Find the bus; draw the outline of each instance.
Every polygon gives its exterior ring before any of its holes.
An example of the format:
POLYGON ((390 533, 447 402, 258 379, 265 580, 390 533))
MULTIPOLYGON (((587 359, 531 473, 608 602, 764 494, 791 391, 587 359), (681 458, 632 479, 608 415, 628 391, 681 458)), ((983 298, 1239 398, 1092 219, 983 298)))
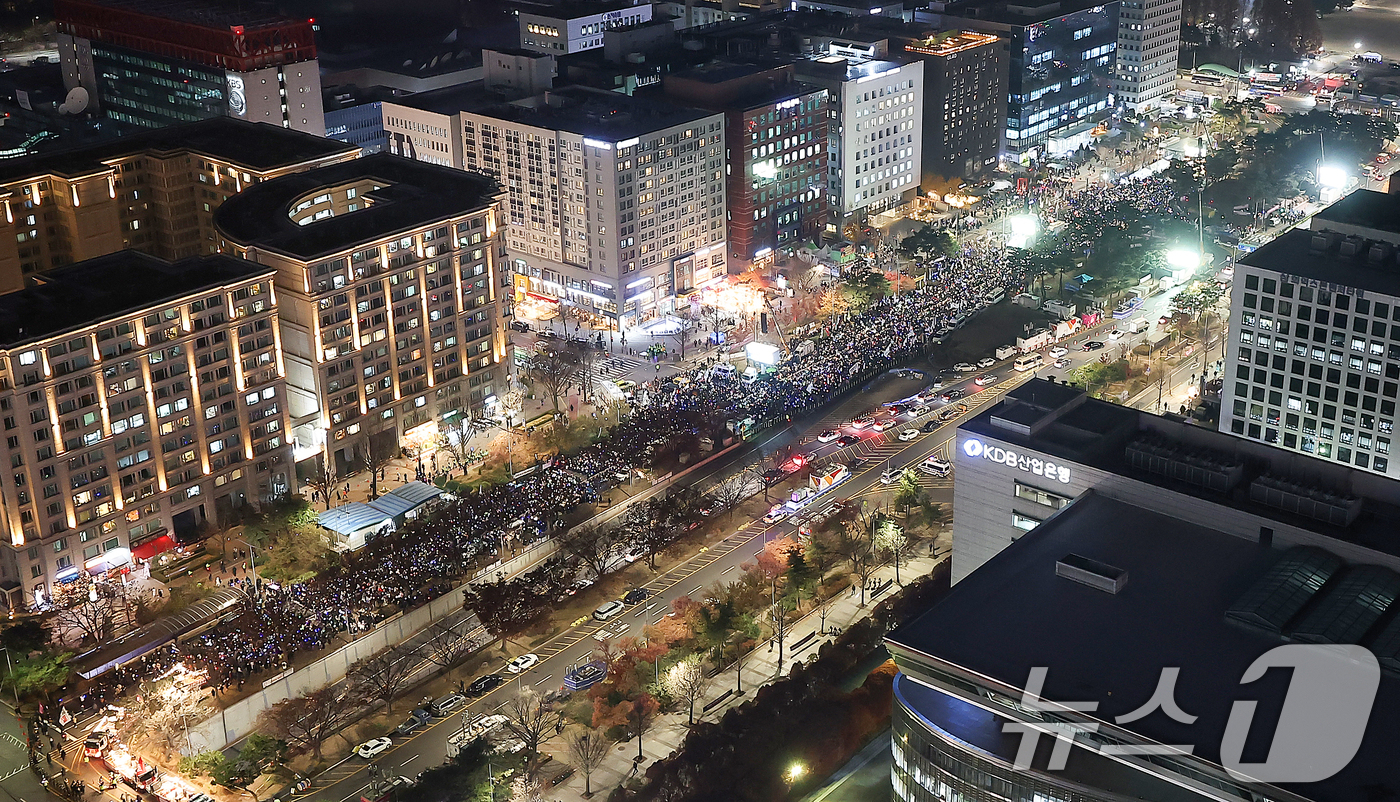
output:
POLYGON ((1206 73, 1192 73, 1190 80, 1193 83, 1212 86, 1220 86, 1224 84, 1225 80, 1222 76, 1206 73))
POLYGON ((1039 353, 1031 353, 1020 356, 1016 359, 1013 365, 1015 370, 1024 372, 1030 370, 1035 370, 1043 365, 1043 356, 1039 353))

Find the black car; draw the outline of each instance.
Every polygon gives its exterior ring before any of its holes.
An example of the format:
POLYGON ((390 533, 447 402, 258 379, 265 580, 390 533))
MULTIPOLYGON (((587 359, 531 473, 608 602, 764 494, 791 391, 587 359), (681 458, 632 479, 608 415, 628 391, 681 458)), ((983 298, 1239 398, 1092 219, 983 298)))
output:
POLYGON ((531 327, 530 324, 524 321, 517 320, 510 323, 510 328, 518 332, 527 333, 531 331, 531 327))
POLYGON ((1100 341, 1089 341, 1084 343, 1082 347, 1084 351, 1089 352, 1104 348, 1104 343, 1100 341))
POLYGON ((502 685, 505 681, 503 677, 498 674, 488 674, 477 679, 467 686, 467 693, 473 697, 478 697, 502 685))
POLYGON ((921 426, 918 428, 925 433, 932 433, 941 423, 935 418, 927 421, 921 426))
POLYGON ((763 471, 762 477, 766 484, 770 486, 782 481, 786 475, 782 470, 773 468, 763 471))
POLYGON ((839 447, 847 447, 859 442, 859 438, 853 435, 846 434, 836 440, 839 447))
POLYGON ((633 588, 624 595, 623 601, 628 604, 636 604, 646 600, 650 595, 650 591, 645 588, 633 588))

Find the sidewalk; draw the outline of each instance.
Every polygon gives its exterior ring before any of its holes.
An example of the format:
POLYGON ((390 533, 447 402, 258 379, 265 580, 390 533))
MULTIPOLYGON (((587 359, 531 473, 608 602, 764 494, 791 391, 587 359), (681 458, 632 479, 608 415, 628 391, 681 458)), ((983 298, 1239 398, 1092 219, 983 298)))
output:
MULTIPOLYGON (((830 631, 844 628, 869 614, 876 604, 900 589, 894 583, 895 567, 887 565, 876 571, 871 580, 877 591, 866 594, 866 603, 861 607, 859 591, 842 593, 827 604, 824 634, 822 617, 815 610, 792 624, 783 652, 784 665, 790 667, 795 661, 804 661, 824 643, 835 638, 830 631)), ((613 788, 632 776, 643 774, 652 762, 666 757, 681 746, 689 730, 687 714, 683 709, 660 717, 643 736, 642 751, 645 758, 639 767, 634 764, 638 749, 635 739, 614 744, 604 762, 591 776, 592 798, 603 798, 613 788)), ((776 647, 771 642, 766 646, 761 645, 742 659, 742 696, 735 692, 736 672, 731 664, 714 677, 711 686, 695 707, 696 720, 717 720, 729 709, 751 698, 755 689, 775 679, 779 672, 776 647)), ((927 574, 950 554, 945 542, 935 558, 927 555, 929 546, 946 538, 919 544, 919 554, 901 562, 899 573, 902 583, 927 574)), ((584 780, 581 772, 575 771, 574 776, 554 790, 552 798, 560 800, 583 800, 584 780)), ((555 738, 542 745, 542 751, 550 753, 559 764, 573 764, 563 739, 555 738)))

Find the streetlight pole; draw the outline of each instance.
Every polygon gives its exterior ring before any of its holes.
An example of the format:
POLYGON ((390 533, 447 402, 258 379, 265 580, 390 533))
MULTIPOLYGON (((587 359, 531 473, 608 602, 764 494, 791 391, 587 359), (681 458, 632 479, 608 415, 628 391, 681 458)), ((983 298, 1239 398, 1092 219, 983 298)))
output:
POLYGON ((250 543, 242 539, 235 539, 236 541, 248 547, 249 552, 249 563, 251 567, 254 599, 260 600, 260 582, 256 571, 255 552, 255 547, 250 543))

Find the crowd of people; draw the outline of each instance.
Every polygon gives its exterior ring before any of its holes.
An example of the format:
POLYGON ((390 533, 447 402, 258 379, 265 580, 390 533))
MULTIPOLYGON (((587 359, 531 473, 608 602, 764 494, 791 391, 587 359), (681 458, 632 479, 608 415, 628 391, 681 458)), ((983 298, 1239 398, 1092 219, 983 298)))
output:
MULTIPOLYGON (((625 480, 634 468, 647 468, 659 450, 684 437, 716 433, 728 420, 792 418, 817 410, 853 385, 888 367, 922 356, 945 329, 981 308, 990 294, 1016 292, 1026 282, 1000 245, 978 242, 935 264, 919 289, 877 300, 864 310, 826 320, 821 335, 753 383, 745 384, 703 368, 649 383, 630 416, 609 430, 609 436, 576 454, 555 458, 524 478, 460 498, 438 514, 376 539, 310 580, 284 588, 264 582, 260 594, 250 594, 233 616, 186 643, 169 645, 112 676, 114 681, 129 683, 143 675, 157 675, 175 661, 210 670, 211 684, 223 686, 286 669, 299 654, 324 650, 340 632, 368 629, 395 611, 413 608, 448 591, 452 586, 497 560, 505 543, 521 548, 545 536, 581 505, 597 501, 610 485, 625 480)), ((1147 205, 1171 203, 1161 192, 1166 182, 1154 180, 1082 193, 1072 199, 1076 215, 1100 214, 1126 197, 1147 205)))

